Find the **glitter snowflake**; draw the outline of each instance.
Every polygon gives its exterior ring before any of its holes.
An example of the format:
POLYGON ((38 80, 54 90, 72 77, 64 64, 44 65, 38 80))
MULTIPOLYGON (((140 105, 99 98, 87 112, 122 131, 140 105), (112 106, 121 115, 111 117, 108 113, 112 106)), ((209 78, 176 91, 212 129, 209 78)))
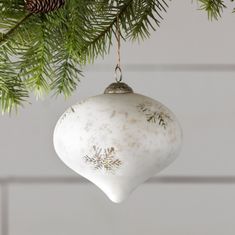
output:
POLYGON ((139 110, 140 111, 144 113, 148 122, 157 123, 165 129, 166 129, 168 121, 171 120, 171 117, 166 113, 162 111, 159 111, 159 112, 151 110, 151 108, 149 104, 139 104, 137 107, 139 110))
POLYGON ((85 156, 84 157, 85 162, 93 166, 95 170, 102 170, 114 172, 114 170, 119 168, 122 164, 121 160, 115 158, 115 150, 113 147, 104 149, 101 148, 96 146, 93 146, 93 151, 94 153, 90 156, 87 155, 85 156))

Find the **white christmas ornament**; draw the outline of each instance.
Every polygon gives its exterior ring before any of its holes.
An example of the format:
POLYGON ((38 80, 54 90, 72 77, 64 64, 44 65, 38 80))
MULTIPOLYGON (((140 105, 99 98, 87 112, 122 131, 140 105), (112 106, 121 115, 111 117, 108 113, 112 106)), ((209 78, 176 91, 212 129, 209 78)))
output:
POLYGON ((179 152, 182 140, 182 132, 180 126, 172 112, 159 102, 148 97, 139 94, 133 93, 132 89, 124 83, 119 82, 111 84, 106 90, 104 94, 88 98, 78 103, 67 110, 58 121, 54 133, 54 144, 56 152, 65 164, 79 174, 95 184, 114 202, 118 203, 122 201, 139 185, 169 165, 177 156, 179 152))

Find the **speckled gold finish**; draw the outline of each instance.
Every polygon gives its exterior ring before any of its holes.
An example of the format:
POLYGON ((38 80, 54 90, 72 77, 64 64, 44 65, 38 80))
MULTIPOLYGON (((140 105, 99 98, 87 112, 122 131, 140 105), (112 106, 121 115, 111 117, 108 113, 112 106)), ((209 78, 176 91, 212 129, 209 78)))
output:
POLYGON ((94 183, 114 202, 121 202, 139 185, 162 170, 174 161, 180 150, 182 139, 182 132, 180 126, 173 113, 161 103, 151 98, 135 93, 126 84, 118 83, 110 85, 104 94, 88 98, 78 103, 67 110, 61 117, 56 126, 54 133, 54 143, 56 152, 64 163, 76 172, 94 183))

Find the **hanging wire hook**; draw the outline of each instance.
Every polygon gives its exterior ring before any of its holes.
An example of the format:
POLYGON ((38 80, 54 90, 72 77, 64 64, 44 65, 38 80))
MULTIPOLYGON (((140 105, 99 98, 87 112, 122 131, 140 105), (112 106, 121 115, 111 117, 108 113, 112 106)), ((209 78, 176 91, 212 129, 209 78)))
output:
POLYGON ((121 57, 120 53, 121 54, 120 50, 121 44, 121 37, 119 21, 119 16, 117 16, 116 25, 116 31, 117 47, 117 64, 115 68, 115 78, 116 82, 121 82, 122 80, 122 76, 121 61, 121 57))
POLYGON ((117 65, 115 69, 115 79, 117 83, 118 81, 118 83, 122 81, 122 70, 118 64, 117 65))

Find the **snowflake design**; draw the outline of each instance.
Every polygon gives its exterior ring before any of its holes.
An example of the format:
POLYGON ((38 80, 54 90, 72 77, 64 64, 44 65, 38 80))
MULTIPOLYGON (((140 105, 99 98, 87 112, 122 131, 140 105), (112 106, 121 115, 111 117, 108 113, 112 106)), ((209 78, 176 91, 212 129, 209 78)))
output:
POLYGON ((71 113, 75 113, 75 109, 72 107, 64 113, 60 120, 60 123, 62 123, 67 116, 67 115, 71 113))
POLYGON ((166 129, 168 122, 171 118, 168 114, 162 111, 158 112, 156 111, 152 111, 150 107, 151 105, 152 104, 148 104, 142 103, 144 104, 139 104, 137 107, 139 110, 140 111, 144 113, 148 122, 155 123, 157 123, 165 129, 166 129))
POLYGON ((114 172, 114 170, 119 168, 122 164, 121 160, 115 158, 115 150, 113 147, 104 149, 101 148, 96 146, 93 146, 93 152, 94 152, 92 156, 87 156, 89 155, 84 156, 84 159, 86 163, 93 166, 95 170, 104 170, 110 172, 114 172))

